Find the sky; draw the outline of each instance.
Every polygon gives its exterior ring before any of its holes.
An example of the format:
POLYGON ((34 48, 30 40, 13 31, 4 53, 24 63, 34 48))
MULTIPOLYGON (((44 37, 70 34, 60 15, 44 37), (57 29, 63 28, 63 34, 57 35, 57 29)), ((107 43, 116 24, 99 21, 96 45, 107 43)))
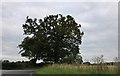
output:
MULTIPOLYGON (((2 55, 0 55, 1 59, 4 60, 9 59, 10 61, 27 60, 29 59, 20 56, 20 54, 18 54, 20 50, 17 46, 18 45, 19 45, 24 38, 22 24, 24 24, 26 16, 30 16, 32 18, 36 18, 41 19, 48 15, 53 14, 63 14, 64 16, 69 15, 73 16, 75 18, 76 22, 82 25, 82 26, 81 30, 85 33, 82 39, 82 43, 80 46, 80 50, 81 56, 82 56, 84 61, 88 61, 92 62, 92 59, 97 56, 104 55, 105 62, 106 61, 113 61, 113 58, 118 56, 118 3, 116 2, 53 2, 35 2, 31 1, 33 2, 3 2, 2 5, 2 11, 1 10, 0 13, 2 12, 2 15, 1 14, 2 20, 2 27, 2 34, 0 34, 0 37, 2 41, 2 44, 0 44, 2 47, 2 55)), ((103 0, 106 1, 108 0, 103 0)), ((96 0, 92 0, 94 1, 96 0)))

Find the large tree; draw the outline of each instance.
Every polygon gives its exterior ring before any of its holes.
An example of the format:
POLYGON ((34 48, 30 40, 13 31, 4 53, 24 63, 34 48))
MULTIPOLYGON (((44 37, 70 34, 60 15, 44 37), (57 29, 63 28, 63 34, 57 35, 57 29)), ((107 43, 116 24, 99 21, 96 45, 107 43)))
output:
POLYGON ((84 33, 80 31, 81 25, 76 23, 74 18, 71 16, 70 15, 64 16, 60 14, 56 14, 58 15, 50 15, 46 17, 43 18, 45 19, 34 19, 28 17, 28 15, 24 24, 23 23, 24 35, 26 35, 26 36, 19 46, 21 55, 25 57, 27 57, 33 61, 36 62, 37 59, 41 59, 45 62, 49 62, 60 63, 62 62, 64 58, 69 57, 71 55, 72 55, 74 59, 79 53, 79 45, 81 44, 81 40, 84 33))

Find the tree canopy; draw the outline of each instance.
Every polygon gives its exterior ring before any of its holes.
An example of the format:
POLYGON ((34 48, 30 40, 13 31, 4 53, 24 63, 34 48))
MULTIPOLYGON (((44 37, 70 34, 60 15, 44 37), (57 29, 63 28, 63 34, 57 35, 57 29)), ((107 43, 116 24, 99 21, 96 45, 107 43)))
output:
POLYGON ((81 45, 82 37, 84 33, 80 31, 81 25, 75 22, 75 19, 71 16, 70 15, 64 16, 62 14, 58 14, 56 15, 50 15, 43 18, 45 19, 39 19, 33 18, 35 19, 29 18, 27 15, 26 20, 24 24, 23 23, 24 35, 26 35, 26 36, 23 40, 19 46, 20 50, 20 54, 25 57, 29 57, 28 58, 36 61, 37 59, 41 59, 45 62, 61 63, 65 58, 70 58, 68 57, 72 56, 74 60, 77 56, 78 59, 77 55, 80 54, 79 49, 80 49, 79 47, 80 43, 81 45))

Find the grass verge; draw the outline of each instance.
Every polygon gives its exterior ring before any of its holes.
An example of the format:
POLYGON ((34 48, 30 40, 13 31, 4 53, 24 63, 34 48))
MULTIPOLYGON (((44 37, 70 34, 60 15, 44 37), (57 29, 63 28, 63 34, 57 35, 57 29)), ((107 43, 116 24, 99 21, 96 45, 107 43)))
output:
POLYGON ((52 64, 54 65, 49 65, 45 67, 39 69, 38 68, 36 73, 39 74, 107 74, 105 75, 110 74, 117 74, 118 73, 118 69, 117 66, 111 65, 78 65, 64 64, 52 64))

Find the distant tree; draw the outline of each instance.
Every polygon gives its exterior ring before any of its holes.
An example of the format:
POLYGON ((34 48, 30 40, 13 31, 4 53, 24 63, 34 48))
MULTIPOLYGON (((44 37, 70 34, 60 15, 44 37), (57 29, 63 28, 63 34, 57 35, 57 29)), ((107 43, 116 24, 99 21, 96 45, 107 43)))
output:
POLYGON ((90 65, 92 63, 88 62, 83 62, 83 64, 90 65))
POLYGON ((116 62, 119 62, 119 58, 117 57, 116 56, 113 60, 116 62))
POLYGON ((104 67, 108 68, 107 67, 107 66, 102 65, 104 64, 104 55, 100 55, 100 56, 95 57, 93 60, 95 64, 97 64, 96 68, 97 66, 97 70, 95 71, 99 72, 104 71, 104 67))
POLYGON ((82 38, 82 37, 84 33, 80 31, 81 25, 76 23, 74 18, 71 16, 70 15, 64 16, 60 14, 56 14, 58 15, 50 15, 46 17, 43 19, 32 19, 27 16, 25 23, 23 24, 24 34, 26 36, 19 46, 20 50, 21 50, 20 53, 22 56, 27 57, 34 63, 35 63, 37 59, 41 59, 45 62, 61 63, 62 59, 66 58, 64 57, 68 57, 72 54, 74 59, 79 52, 79 45, 81 44, 82 38))
POLYGON ((17 61, 16 63, 21 63, 21 61, 17 61))
POLYGON ((94 63, 99 64, 105 63, 104 62, 104 57, 103 59, 104 55, 99 55, 101 56, 98 56, 92 59, 94 62, 94 63))
POLYGON ((9 60, 3 60, 4 63, 9 63, 9 60))
POLYGON ((114 60, 115 63, 113 63, 119 67, 118 68, 120 71, 120 66, 117 65, 119 65, 120 65, 119 61, 120 63, 120 61, 118 57, 115 57, 114 60))

